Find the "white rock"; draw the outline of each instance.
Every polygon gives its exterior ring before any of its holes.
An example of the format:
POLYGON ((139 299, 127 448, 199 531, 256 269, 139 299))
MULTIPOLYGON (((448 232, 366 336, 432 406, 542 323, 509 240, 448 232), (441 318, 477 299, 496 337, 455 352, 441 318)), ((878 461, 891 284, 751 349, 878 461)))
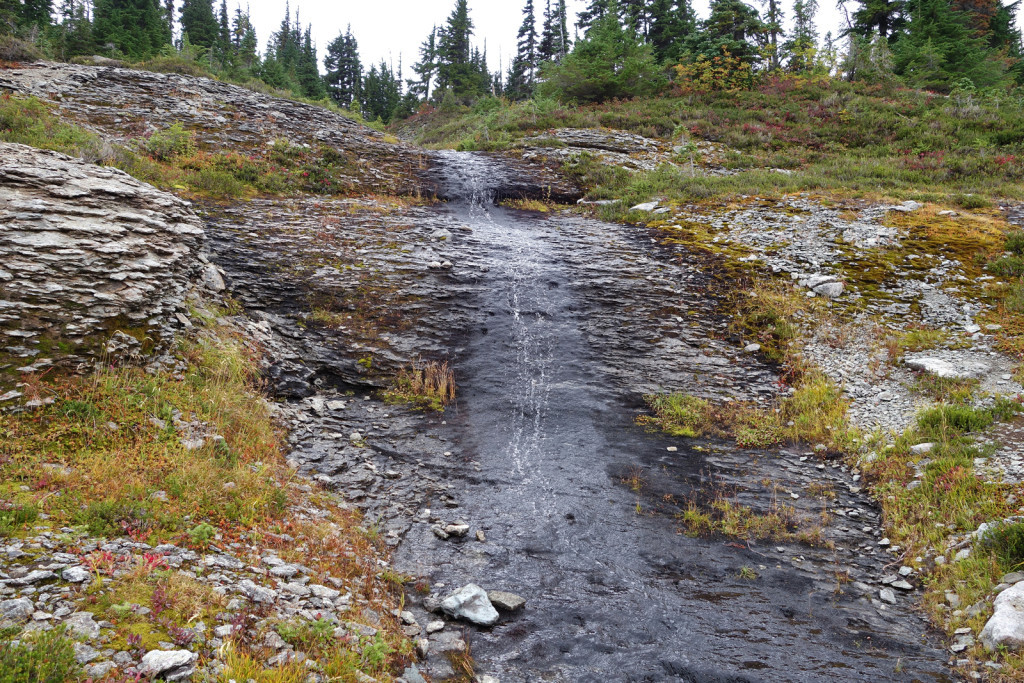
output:
POLYGON ((1002 646, 1012 651, 1020 650, 1024 645, 1024 583, 1018 583, 999 594, 993 603, 994 613, 981 632, 979 638, 987 650, 993 651, 1002 646))
POLYGON ((828 282, 816 286, 813 291, 820 295, 830 299, 838 298, 843 292, 846 286, 841 282, 828 282))
POLYGON ((168 681, 186 680, 194 671, 194 665, 199 656, 187 650, 165 651, 154 650, 149 652, 143 657, 139 670, 141 674, 152 678, 161 677, 168 681))
POLYGON ((931 452, 935 446, 935 444, 931 442, 927 442, 914 445, 910 448, 910 452, 915 455, 922 455, 931 452))
POLYGON ((989 370, 988 366, 974 362, 961 362, 955 365, 948 361, 931 357, 914 357, 904 359, 907 367, 934 375, 941 378, 958 379, 967 379, 979 377, 989 370))
POLYGON ((744 346, 744 352, 753 353, 757 352, 761 350, 761 345, 757 343, 752 343, 744 346))
POLYGON ((453 617, 465 619, 473 623, 484 626, 490 626, 496 623, 500 616, 489 600, 486 591, 474 584, 468 584, 447 596, 441 603, 441 608, 448 614, 453 617))
POLYGON ((6 619, 17 621, 26 620, 32 615, 35 610, 32 601, 25 598, 13 599, 0 601, 0 613, 6 619))
POLYGON ((632 207, 630 210, 635 211, 644 211, 648 212, 653 211, 658 207, 659 203, 658 201, 653 201, 651 202, 642 203, 632 207))
POLYGON ((65 620, 65 624, 73 635, 90 639, 97 637, 100 632, 100 627, 95 621, 93 615, 87 612, 79 612, 72 615, 65 620))
POLYGON ((895 594, 893 590, 889 588, 884 588, 879 591, 879 596, 882 601, 891 604, 896 604, 896 598, 895 594))

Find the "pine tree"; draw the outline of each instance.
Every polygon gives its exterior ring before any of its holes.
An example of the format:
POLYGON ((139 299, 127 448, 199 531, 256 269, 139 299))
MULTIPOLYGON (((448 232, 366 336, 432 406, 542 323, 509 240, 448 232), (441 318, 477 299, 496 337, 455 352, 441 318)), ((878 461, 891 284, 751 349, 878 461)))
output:
POLYGON ((709 18, 702 23, 703 30, 691 36, 687 43, 687 48, 693 55, 702 55, 709 58, 720 57, 725 52, 748 63, 754 63, 759 57, 757 46, 763 40, 765 31, 757 11, 740 0, 711 0, 709 18))
POLYGON ((456 97, 470 97, 488 92, 490 76, 485 67, 483 74, 475 61, 470 41, 473 30, 473 24, 469 16, 467 0, 456 0, 456 4, 446 24, 439 32, 438 45, 438 90, 450 89, 456 97))
POLYGON ((217 61, 223 69, 230 71, 233 67, 234 61, 234 52, 232 48, 231 33, 226 3, 226 0, 221 0, 220 8, 218 18, 218 34, 214 52, 217 61))
POLYGON ((587 8, 578 13, 577 18, 577 27, 585 33, 592 25, 605 16, 608 10, 608 0, 590 0, 589 4, 587 8))
POLYGON ((790 40, 785 43, 783 50, 788 57, 788 66, 790 70, 798 72, 810 71, 815 65, 814 55, 816 50, 818 36, 814 21, 818 8, 817 0, 794 0, 793 10, 794 20, 794 25, 790 40))
MULTIPOLYGON (((761 0, 767 9, 764 18, 764 31, 767 37, 769 51, 769 69, 774 70, 780 69, 782 55, 778 39, 784 35, 783 26, 784 14, 779 0, 761 0)), ((799 3, 802 0, 794 0, 799 3)))
POLYGON ((254 27, 251 22, 248 12, 242 12, 241 7, 236 7, 235 14, 232 24, 231 40, 236 66, 249 72, 255 71, 259 67, 258 44, 258 38, 254 27))
POLYGON ((184 0, 180 12, 180 20, 183 34, 187 34, 192 45, 215 50, 218 40, 220 29, 214 14, 212 0, 184 0))
POLYGON ((546 0, 546 4, 543 16, 543 21, 538 48, 538 62, 542 63, 553 60, 554 56, 554 40, 553 17, 550 0, 546 0))
POLYGON ((956 81, 966 78, 979 87, 999 84, 1005 77, 1005 65, 1000 61, 968 22, 968 14, 955 11, 947 0, 913 0, 910 9, 910 20, 905 34, 894 45, 895 71, 914 86, 939 91, 948 91, 956 81))
POLYGON ((174 0, 164 0, 163 12, 164 14, 164 20, 166 23, 166 29, 165 34, 167 43, 172 45, 174 38, 174 29, 175 5, 174 0))
POLYGON ((328 94, 335 103, 344 108, 351 108, 353 103, 359 101, 362 81, 362 68, 358 51, 358 46, 349 26, 344 34, 339 34, 326 48, 325 65, 327 72, 325 79, 328 94))
POLYGON ((851 32, 864 38, 871 39, 872 35, 876 32, 891 43, 895 42, 906 23, 904 0, 863 0, 862 6, 853 13, 851 32))
POLYGON ((94 54, 97 49, 93 38, 92 23, 89 18, 86 5, 83 0, 63 0, 59 11, 60 23, 57 27, 55 49, 63 60, 77 55, 94 54))
POLYGON ((401 81, 382 59, 381 64, 372 66, 363 81, 361 101, 363 115, 369 120, 379 120, 385 123, 389 123, 400 106, 402 99, 401 81))
POLYGON ((533 0, 527 0, 523 10, 524 18, 518 33, 517 52, 510 69, 507 86, 504 92, 513 99, 525 99, 532 93, 535 82, 538 59, 538 37, 536 29, 536 18, 533 0))
POLYGON ((311 24, 307 26, 302 38, 302 44, 298 60, 295 66, 296 77, 302 96, 319 101, 327 96, 323 80, 319 72, 317 52, 316 46, 311 37, 311 24))
POLYGON ((23 26, 34 26, 38 28, 44 28, 49 26, 51 21, 52 5, 52 0, 21 0, 19 12, 19 23, 23 26))
POLYGON ((647 41, 652 45, 656 58, 661 62, 666 62, 679 58, 684 41, 696 32, 696 16, 689 0, 682 0, 678 3, 671 0, 654 0, 650 8, 650 26, 647 41))
POLYGON ((576 43, 573 49, 560 64, 549 62, 541 68, 542 75, 538 90, 541 94, 578 102, 599 102, 614 98, 641 97, 656 94, 665 84, 665 79, 649 45, 644 44, 639 35, 630 27, 622 25, 616 0, 609 0, 605 15, 591 24, 584 38, 576 43))
POLYGON ((94 0, 93 11, 93 33, 97 44, 102 47, 110 46, 131 59, 143 59, 156 54, 165 43, 167 28, 161 8, 154 0, 94 0))
POLYGON ((437 42, 437 27, 435 26, 420 47, 420 60, 412 66, 412 70, 419 77, 418 81, 410 81, 410 92, 424 100, 429 100, 431 92, 431 85, 437 70, 438 49, 437 42))

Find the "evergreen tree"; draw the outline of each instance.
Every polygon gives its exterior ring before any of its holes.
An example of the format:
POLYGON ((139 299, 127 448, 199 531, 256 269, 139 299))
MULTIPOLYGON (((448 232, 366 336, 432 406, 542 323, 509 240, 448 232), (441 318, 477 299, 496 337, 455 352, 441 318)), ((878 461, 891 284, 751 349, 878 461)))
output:
POLYGON ((1005 65, 994 57, 992 51, 969 23, 969 15, 953 9, 948 0, 913 0, 910 9, 910 21, 905 35, 900 37, 893 49, 895 60, 895 71, 915 87, 948 92, 955 82, 966 77, 979 87, 995 85, 1005 78, 1005 65))
POLYGON ((221 0, 218 18, 218 33, 215 48, 216 58, 222 68, 229 70, 233 67, 233 53, 231 37, 231 32, 228 15, 226 0, 221 0))
POLYGON ((783 47, 784 52, 788 55, 788 67, 793 71, 802 72, 811 70, 815 65, 814 55, 816 50, 818 36, 814 21, 818 8, 817 0, 794 0, 793 10, 794 20, 794 26, 790 39, 783 47))
POLYGON ((102 47, 110 47, 133 59, 142 59, 153 56, 166 44, 167 26, 161 9, 155 0, 94 0, 93 11, 93 33, 97 44, 102 47))
POLYGON ((180 12, 180 20, 183 34, 187 34, 192 45, 215 50, 220 33, 220 28, 214 14, 212 0, 183 0, 180 12))
POLYGON ((1020 0, 1006 6, 1000 2, 990 24, 987 39, 987 45, 1001 54, 1007 60, 1010 73, 1014 76, 1018 83, 1024 84, 1024 46, 1020 30, 1015 25, 1014 17, 1020 6, 1020 0))
POLYGON ((577 14, 577 27, 581 30, 585 32, 595 23, 600 19, 604 17, 608 10, 608 0, 590 0, 588 7, 577 14))
POLYGON ((302 44, 298 60, 295 66, 296 78, 301 94, 309 99, 319 100, 326 97, 325 85, 319 72, 316 46, 311 37, 311 24, 307 26, 302 38, 302 44))
POLYGON ((870 40, 875 32, 892 43, 895 42, 906 23, 904 0, 863 0, 861 6, 853 13, 852 27, 848 30, 854 34, 870 40))
POLYGON ((559 62, 567 54, 570 47, 567 24, 567 12, 565 0, 557 0, 554 8, 552 9, 551 0, 547 0, 544 15, 544 19, 540 41, 537 50, 537 62, 554 61, 559 62))
POLYGON ((456 97, 470 97, 487 92, 489 88, 490 76, 485 66, 482 74, 479 62, 475 60, 470 41, 473 30, 473 24, 469 16, 467 0, 456 0, 456 4, 446 24, 439 32, 437 55, 438 90, 451 90, 456 97))
POLYGON ((259 65, 258 46, 258 38, 254 27, 251 22, 248 12, 242 12, 241 7, 236 7, 235 13, 232 23, 231 36, 232 50, 236 67, 251 72, 258 69, 259 65))
MULTIPOLYGON (((783 34, 783 24, 784 14, 779 0, 763 0, 766 10, 764 17, 764 32, 766 36, 769 49, 769 69, 774 70, 780 68, 782 55, 779 39, 783 34)), ((799 3, 802 0, 794 0, 799 3)))
POLYGON ((758 45, 763 42, 765 29, 756 10, 740 0, 711 0, 709 18, 702 23, 703 30, 691 36, 687 42, 687 50, 694 55, 702 55, 709 58, 719 57, 725 52, 753 65, 759 58, 758 45))
POLYGON ((166 25, 165 35, 167 44, 173 44, 174 38, 174 28, 175 6, 174 0, 164 0, 163 12, 166 25))
POLYGON ((382 59, 381 64, 372 66, 363 81, 362 88, 361 102, 363 115, 369 120, 379 120, 385 123, 389 123, 402 101, 401 81, 382 59))
POLYGON ((326 48, 325 65, 327 72, 325 79, 328 94, 340 107, 351 108, 352 104, 359 101, 362 79, 362 68, 358 51, 358 46, 349 26, 344 34, 339 34, 326 48))
POLYGON ((419 81, 410 81, 410 93, 425 100, 429 100, 431 92, 431 85, 437 70, 438 49, 437 42, 437 27, 435 26, 425 41, 420 46, 420 60, 412 66, 412 70, 419 77, 419 81))
POLYGON ((679 58, 685 40, 692 37, 696 30, 696 16, 689 0, 682 0, 678 2, 671 0, 653 0, 649 11, 650 17, 649 21, 648 42, 652 45, 656 58, 661 62, 668 62, 679 58))
POLYGON ((63 0, 59 11, 60 23, 57 27, 55 43, 55 50, 60 58, 65 59, 78 55, 93 54, 97 51, 93 36, 92 23, 89 18, 86 3, 82 0, 63 0))
POLYGON ((506 94, 514 99, 525 99, 532 93, 535 82, 536 72, 538 61, 538 37, 536 29, 536 18, 533 0, 527 0, 523 10, 524 19, 518 33, 517 52, 510 69, 507 86, 505 90, 506 94))
POLYGON ((23 26, 33 26, 39 28, 45 28, 49 26, 51 21, 52 5, 52 0, 21 0, 19 11, 19 23, 23 26))
POLYGON ((650 46, 643 43, 636 31, 622 25, 617 3, 613 0, 609 0, 606 14, 592 24, 583 39, 577 42, 573 49, 560 64, 549 62, 542 67, 539 92, 548 96, 554 96, 567 101, 586 102, 599 102, 614 98, 625 98, 649 96, 658 92, 666 82, 650 46))

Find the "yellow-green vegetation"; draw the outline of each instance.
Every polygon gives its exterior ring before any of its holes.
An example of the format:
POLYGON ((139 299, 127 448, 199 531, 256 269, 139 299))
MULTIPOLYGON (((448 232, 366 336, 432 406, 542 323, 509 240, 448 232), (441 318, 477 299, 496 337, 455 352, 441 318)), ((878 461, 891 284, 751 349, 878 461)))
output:
POLYGON ((285 476, 280 463, 280 441, 263 398, 253 391, 258 366, 242 339, 221 334, 184 344, 180 353, 191 365, 181 378, 129 368, 109 369, 88 378, 59 378, 51 382, 30 379, 25 393, 54 400, 50 406, 33 412, 0 416, 1 493, 11 507, 33 506, 59 525, 82 525, 95 535, 131 535, 142 540, 171 539, 202 520, 217 525, 249 525, 282 515, 289 501, 277 482, 285 476), (199 449, 183 442, 193 428, 207 435, 199 449))
POLYGON ((454 373, 446 361, 431 361, 424 363, 414 363, 412 367, 399 370, 392 387, 384 393, 384 400, 393 403, 411 403, 420 407, 440 411, 455 400, 456 392, 454 373))
POLYGON ((890 85, 873 85, 813 77, 780 75, 768 78, 748 89, 687 93, 683 95, 576 106, 541 98, 498 106, 446 107, 431 110, 397 124, 420 144, 437 147, 498 150, 516 148, 523 137, 554 128, 616 128, 668 141, 705 140, 720 143, 733 150, 724 163, 739 174, 728 176, 691 176, 688 168, 663 168, 651 172, 603 174, 588 181, 592 198, 623 199, 626 208, 655 194, 688 202, 716 196, 754 195, 771 196, 804 191, 927 199, 951 198, 964 209, 990 205, 992 197, 1024 198, 1024 109, 1015 101, 1021 96, 1000 91, 985 95, 970 90, 954 91, 950 97, 890 85), (789 169, 789 175, 768 169, 789 169))
MULTIPOLYGON (((259 388, 257 355, 229 325, 213 324, 179 346, 178 354, 188 365, 178 377, 168 372, 147 373, 135 368, 106 368, 89 377, 27 378, 25 394, 54 401, 46 408, 0 416, 0 533, 15 537, 69 527, 75 532, 53 537, 72 548, 83 536, 125 536, 150 543, 168 541, 203 552, 241 552, 246 563, 258 564, 260 551, 273 550, 280 558, 311 568, 313 581, 343 580, 355 603, 386 617, 376 621, 374 638, 326 635, 322 622, 281 627, 283 633, 317 655, 331 680, 358 680, 361 673, 387 682, 408 662, 411 647, 391 613, 402 601, 401 587, 382 574, 378 560, 387 554, 379 538, 337 495, 301 483, 283 461, 282 442, 259 388), (205 443, 184 445, 199 429, 205 443), (303 519, 295 508, 314 513, 303 519)), ((111 646, 139 653, 169 641, 186 648, 196 636, 189 626, 216 623, 227 601, 207 583, 167 566, 167 558, 157 553, 115 553, 98 550, 84 554, 80 562, 94 574, 93 580, 71 594, 78 607, 112 623, 111 646)), ((256 621, 239 612, 239 634, 226 640, 227 679, 281 682, 301 670, 287 664, 268 670, 263 646, 241 634, 256 621)), ((0 680, 76 680, 76 669, 61 669, 55 677, 3 678, 9 659, 13 668, 30 655, 19 648, 0 648, 0 680)), ((358 607, 346 615, 354 622, 365 621, 358 607)), ((60 665, 59 641, 48 660, 60 665)))
POLYGON ((47 632, 38 631, 34 634, 22 637, 17 645, 6 642, 0 648, 0 683, 25 683, 30 682, 55 683, 78 679, 81 667, 77 664, 71 640, 65 637, 64 629, 55 629, 47 632))
POLYGON ((109 144, 84 128, 59 120, 51 105, 36 98, 6 94, 0 95, 0 140, 53 150, 120 169, 139 179, 165 189, 202 197, 231 198, 258 195, 289 195, 304 193, 345 196, 356 192, 350 179, 358 159, 326 146, 311 148, 293 145, 285 140, 278 140, 260 152, 247 155, 231 151, 204 151, 196 144, 193 133, 178 123, 124 145, 109 144))
MULTIPOLYGON (((995 420, 1008 419, 1021 410, 1020 404, 1000 399, 991 409, 943 403, 922 413, 915 428, 898 437, 893 445, 874 444, 878 457, 860 461, 862 469, 882 507, 888 536, 905 557, 942 557, 946 561, 931 568, 926 585, 925 603, 935 621, 951 635, 957 628, 970 627, 978 633, 991 613, 986 609, 973 616, 966 610, 956 613, 946 606, 945 592, 955 592, 964 606, 991 599, 992 590, 1004 573, 1021 569, 1024 558, 1020 551, 1020 531, 1017 525, 1009 525, 970 548, 972 554, 968 559, 955 560, 948 539, 975 531, 981 523, 1004 519, 1016 513, 1016 505, 1006 501, 1011 495, 1024 496, 1024 487, 985 481, 975 469, 975 458, 988 456, 988 450, 976 442, 973 434, 992 425, 995 420), (923 441, 936 444, 928 454, 912 454, 910 447, 923 441)), ((1024 663, 1019 656, 1003 656, 1004 669, 1001 680, 1017 680, 1024 663)), ((975 652, 963 653, 985 660, 980 644, 975 652)))
POLYGON ((500 202, 502 206, 519 210, 532 211, 543 213, 549 213, 554 206, 549 202, 533 199, 507 199, 500 202))

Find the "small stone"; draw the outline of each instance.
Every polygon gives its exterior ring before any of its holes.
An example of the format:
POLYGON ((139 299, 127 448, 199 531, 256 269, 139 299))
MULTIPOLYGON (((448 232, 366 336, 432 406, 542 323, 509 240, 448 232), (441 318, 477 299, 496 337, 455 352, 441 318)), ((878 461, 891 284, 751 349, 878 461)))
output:
POLYGON ((89 580, 92 575, 89 571, 79 566, 65 568, 61 573, 62 578, 66 581, 73 583, 81 583, 89 580))
POLYGON ((100 656, 100 652, 94 648, 79 642, 74 642, 72 645, 76 662, 80 665, 84 665, 96 659, 100 656))
POLYGON ((967 559, 971 556, 971 548, 964 548, 956 553, 955 558, 954 556, 954 561, 959 561, 967 559))
POLYGON ((935 446, 935 444, 931 442, 926 442, 915 445, 910 448, 910 452, 915 455, 921 455, 926 454, 932 451, 935 446))
POLYGON ((1011 572, 1011 573, 1004 575, 1001 580, 1001 583, 1006 583, 1012 585, 1024 581, 1024 572, 1011 572))
POLYGON ((526 603, 525 599, 513 593, 502 591, 488 591, 487 596, 490 601, 497 609, 509 612, 514 612, 523 608, 526 603))
POLYGON ((0 601, 0 613, 5 619, 18 622, 28 620, 35 611, 34 605, 32 601, 25 598, 13 599, 0 601))
POLYGON ((893 590, 889 588, 884 588, 879 591, 879 596, 882 601, 891 604, 896 605, 896 598, 895 594, 893 590))
POLYGON ((890 539, 886 537, 878 541, 877 544, 878 546, 885 547, 891 545, 891 543, 890 539))
POLYGON ((747 353, 755 353, 760 351, 762 347, 759 343, 752 343, 745 346, 743 350, 747 353))
POLYGON ((428 623, 426 627, 426 633, 431 634, 441 631, 445 628, 446 624, 443 620, 435 620, 428 623))
POLYGON ((138 672, 152 678, 161 677, 168 681, 176 681, 188 679, 194 671, 198 655, 186 650, 166 651, 155 650, 148 652, 143 658, 138 672))
POLYGON ((478 542, 486 542, 486 536, 484 531, 482 530, 477 530, 475 534, 476 538, 478 542))
POLYGON ((469 584, 449 594, 441 603, 442 609, 451 616, 464 619, 476 624, 484 626, 490 626, 496 623, 499 617, 498 613, 489 600, 486 591, 474 584, 469 584))
POLYGON ((914 589, 913 585, 906 581, 901 579, 892 583, 891 586, 898 589, 906 591, 911 591, 914 589))
POLYGON ((90 640, 97 637, 100 632, 100 626, 96 623, 92 614, 87 612, 78 612, 67 618, 64 623, 71 633, 76 636, 83 637, 90 640))

